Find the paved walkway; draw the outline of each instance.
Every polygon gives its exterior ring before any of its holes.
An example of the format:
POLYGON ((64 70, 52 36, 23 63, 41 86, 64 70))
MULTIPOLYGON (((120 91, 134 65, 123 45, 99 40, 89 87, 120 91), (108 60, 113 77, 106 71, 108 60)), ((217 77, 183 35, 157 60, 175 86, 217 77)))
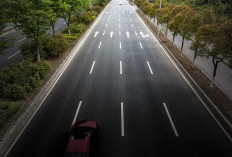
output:
MULTIPOLYGON (((232 100, 232 70, 227 64, 223 63, 219 63, 216 76, 215 78, 215 82, 232 100)), ((197 56, 196 60, 196 64, 211 80, 213 73, 213 64, 212 59, 211 57, 207 58, 205 57, 201 57, 197 56)), ((192 60, 193 60, 194 54, 192 50, 190 50, 191 41, 189 41, 185 40, 185 43, 183 48, 184 52, 185 55, 192 60)), ((176 36, 174 43, 176 46, 180 48, 181 46, 182 41, 182 37, 178 35, 179 36, 176 36)), ((171 42, 173 38, 172 34, 173 33, 168 30, 168 35, 167 35, 170 41, 171 39, 171 42)), ((151 20, 157 27, 157 23, 154 22, 154 19, 151 19, 151 20)))

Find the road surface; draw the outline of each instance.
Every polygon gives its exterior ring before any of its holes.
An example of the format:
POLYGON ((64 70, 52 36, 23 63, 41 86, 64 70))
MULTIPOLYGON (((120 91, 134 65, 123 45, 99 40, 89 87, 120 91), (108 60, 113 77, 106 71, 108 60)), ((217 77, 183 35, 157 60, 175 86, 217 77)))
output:
POLYGON ((101 15, 96 25, 81 48, 46 99, 34 117, 14 145, 9 151, 8 157, 27 156, 33 157, 54 156, 62 156, 66 145, 66 137, 65 133, 70 127, 73 121, 78 120, 96 120, 100 126, 100 137, 99 144, 92 156, 97 157, 142 157, 140 156, 157 157, 176 156, 180 157, 221 156, 232 156, 232 146, 231 142, 211 116, 193 91, 147 28, 141 21, 131 6, 124 0, 122 0, 123 5, 119 5, 119 0, 112 0, 101 15), (77 112, 77 119, 74 118, 77 112))

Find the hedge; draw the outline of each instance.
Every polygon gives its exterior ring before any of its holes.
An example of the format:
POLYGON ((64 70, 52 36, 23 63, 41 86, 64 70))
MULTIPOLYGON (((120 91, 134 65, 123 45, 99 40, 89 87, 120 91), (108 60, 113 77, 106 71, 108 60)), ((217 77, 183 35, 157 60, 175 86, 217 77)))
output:
POLYGON ((50 70, 50 65, 46 61, 34 62, 32 60, 26 59, 28 60, 23 60, 22 62, 17 64, 11 65, 3 69, 3 71, 0 75, 0 94, 5 97, 8 98, 20 100, 18 99, 25 99, 35 88, 39 86, 42 79, 47 75, 50 70))
POLYGON ((4 127, 9 119, 19 110, 20 106, 21 105, 17 102, 3 102, 1 103, 0 104, 0 130, 4 127))

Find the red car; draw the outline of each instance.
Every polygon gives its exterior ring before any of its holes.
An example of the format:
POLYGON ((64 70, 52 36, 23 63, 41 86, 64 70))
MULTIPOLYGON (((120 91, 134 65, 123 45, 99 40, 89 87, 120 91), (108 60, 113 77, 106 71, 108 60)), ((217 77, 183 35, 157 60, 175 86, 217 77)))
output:
POLYGON ((64 156, 67 157, 89 157, 90 147, 94 147, 93 146, 98 138, 99 127, 96 121, 89 121, 86 120, 82 121, 78 121, 73 125, 71 129, 67 147, 66 148, 64 156))

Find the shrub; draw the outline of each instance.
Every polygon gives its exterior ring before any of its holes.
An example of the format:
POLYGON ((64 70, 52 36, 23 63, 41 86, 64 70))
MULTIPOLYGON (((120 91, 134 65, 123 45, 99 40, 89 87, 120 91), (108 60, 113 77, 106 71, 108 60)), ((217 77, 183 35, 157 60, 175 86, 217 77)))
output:
POLYGON ((89 6, 88 11, 97 11, 95 12, 100 13, 102 9, 102 7, 98 6, 92 6, 94 7, 90 7, 89 6))
POLYGON ((77 25, 72 25, 71 28, 71 32, 77 34, 81 34, 85 31, 86 27, 86 25, 82 23, 81 23, 77 25))
POLYGON ((36 54, 36 45, 34 41, 28 41, 30 42, 26 42, 22 44, 20 48, 21 50, 22 55, 25 56, 30 56, 36 54))
POLYGON ((60 35, 53 35, 51 36, 49 35, 45 37, 44 38, 42 42, 43 51, 45 51, 48 55, 49 56, 58 56, 66 51, 69 47, 70 46, 68 41, 63 35, 59 34, 60 35))
POLYGON ((36 62, 32 62, 32 60, 23 60, 21 63, 9 66, 3 69, 3 71, 0 75, 0 94, 7 98, 16 99, 25 99, 35 88, 39 86, 41 80, 47 75, 50 70, 50 65, 45 61, 36 62))
POLYGON ((63 35, 70 43, 76 40, 76 39, 80 36, 76 34, 76 35, 63 34, 63 35))
POLYGON ((91 17, 89 13, 90 12, 88 12, 84 14, 79 17, 80 24, 81 23, 83 23, 87 25, 92 21, 91 17))
POLYGON ((19 110, 20 106, 21 105, 17 102, 3 102, 1 103, 0 104, 0 130, 6 125, 8 120, 19 110))

